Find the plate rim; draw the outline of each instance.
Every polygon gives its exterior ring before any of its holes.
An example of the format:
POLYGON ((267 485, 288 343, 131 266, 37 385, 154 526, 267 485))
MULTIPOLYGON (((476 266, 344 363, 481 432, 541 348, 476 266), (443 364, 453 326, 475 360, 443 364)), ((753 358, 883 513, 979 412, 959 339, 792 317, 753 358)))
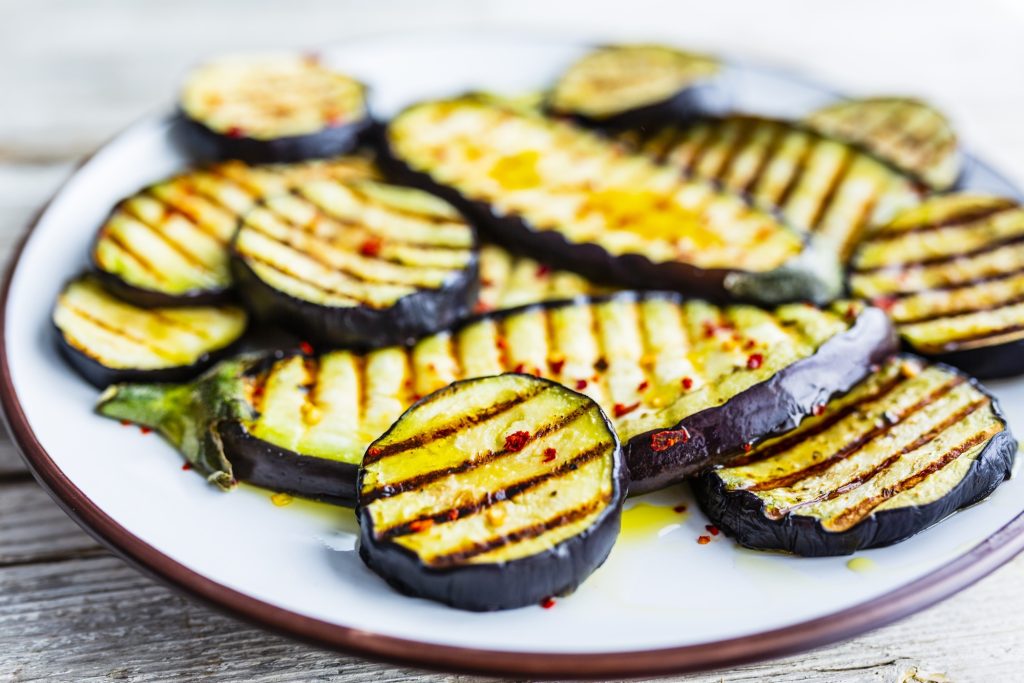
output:
MULTIPOLYGON (((738 637, 682 646, 644 650, 590 653, 565 653, 506 651, 438 644, 391 636, 306 616, 264 601, 210 579, 156 549, 108 515, 68 478, 40 443, 23 410, 13 383, 7 349, 7 313, 11 286, 24 249, 50 207, 99 153, 128 131, 141 124, 167 118, 163 113, 150 113, 124 127, 73 166, 68 175, 28 222, 5 264, 0 291, 0 416, 28 469, 45 491, 83 530, 137 570, 183 594, 228 615, 265 630, 323 648, 388 663, 470 674, 573 679, 628 678, 701 672, 769 660, 840 642, 892 623, 934 605, 979 581, 1024 551, 1024 511, 968 551, 927 574, 885 594, 831 614, 778 628, 738 637)), ((980 161, 966 150, 964 160, 980 161)), ((985 164, 994 174, 1005 180, 1005 175, 985 164)))

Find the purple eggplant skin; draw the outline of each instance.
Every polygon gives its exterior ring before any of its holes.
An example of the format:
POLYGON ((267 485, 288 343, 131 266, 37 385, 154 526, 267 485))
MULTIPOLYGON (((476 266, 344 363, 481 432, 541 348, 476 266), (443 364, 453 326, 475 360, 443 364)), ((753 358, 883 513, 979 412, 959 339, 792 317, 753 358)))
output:
POLYGON ((652 448, 652 436, 667 429, 659 429, 635 436, 626 444, 625 453, 630 475, 630 493, 634 495, 661 489, 724 463, 747 446, 793 429, 819 405, 826 402, 834 395, 848 391, 868 375, 873 368, 897 352, 898 342, 892 324, 882 310, 870 306, 863 310, 848 330, 829 339, 812 356, 796 361, 767 380, 748 388, 720 406, 705 409, 687 417, 669 430, 686 430, 690 438, 659 452, 652 448))
MULTIPOLYGON (((427 566, 412 552, 394 543, 374 538, 372 519, 364 507, 356 506, 360 529, 359 553, 365 564, 401 593, 415 597, 425 597, 459 609, 478 612, 496 611, 535 605, 550 597, 569 595, 606 560, 619 534, 622 508, 628 489, 628 472, 621 455, 621 448, 613 426, 602 410, 607 428, 615 443, 612 498, 598 519, 586 530, 536 555, 505 562, 440 568, 427 566)), ((363 486, 363 472, 361 469, 356 484, 357 493, 363 486)), ((430 399, 428 395, 409 408, 406 412, 430 399)), ((450 386, 456 386, 468 380, 462 380, 450 386)))
POLYGON ((1007 343, 935 354, 924 353, 905 343, 906 350, 911 353, 921 355, 934 362, 953 366, 979 379, 996 379, 1016 377, 1024 374, 1024 339, 1007 343))
MULTIPOLYGON (((723 481, 712 470, 693 480, 691 484, 701 509, 713 523, 743 546, 755 549, 787 551, 805 557, 849 555, 860 550, 888 546, 904 540, 943 520, 957 510, 968 507, 986 498, 1004 481, 1010 478, 1018 444, 1008 428, 993 437, 959 483, 948 493, 938 500, 923 506, 880 511, 845 532, 826 531, 817 519, 808 516, 790 515, 778 520, 768 518, 762 501, 749 491, 726 491, 723 481)), ((990 406, 1005 425, 1006 419, 994 397, 990 406)), ((987 394, 973 378, 971 383, 987 394)))
POLYGON ((354 464, 301 455, 258 438, 249 433, 239 421, 223 422, 218 427, 218 433, 224 446, 224 451, 233 468, 234 475, 238 480, 276 491, 292 494, 344 507, 355 507, 357 496, 355 485, 358 469, 354 464))
POLYGON ((193 155, 205 160, 237 159, 251 164, 286 163, 339 156, 352 152, 363 143, 372 132, 375 122, 368 109, 361 118, 340 125, 327 127, 313 133, 269 139, 259 139, 242 136, 232 136, 214 131, 201 122, 191 118, 183 111, 179 110, 178 138, 193 155))
POLYGON ((450 327, 471 314, 479 293, 479 274, 478 251, 475 247, 470 262, 456 277, 439 289, 420 290, 399 299, 389 307, 378 309, 365 306, 343 307, 323 306, 299 299, 272 287, 259 278, 232 248, 231 267, 237 290, 246 307, 260 320, 283 327, 300 334, 309 341, 323 348, 353 348, 366 349, 394 345, 406 345, 425 335, 450 327))
POLYGON ((231 356, 240 349, 244 335, 233 343, 220 349, 206 353, 190 365, 148 370, 125 368, 113 368, 105 366, 71 345, 58 328, 53 325, 58 351, 71 367, 92 385, 100 389, 104 389, 113 384, 129 382, 152 383, 174 383, 183 382, 194 378, 217 362, 231 356))
POLYGON ((209 306, 218 306, 237 302, 237 297, 232 287, 212 289, 200 289, 176 295, 138 287, 129 283, 112 273, 102 270, 94 260, 95 248, 90 250, 91 269, 97 276, 106 290, 116 297, 134 305, 144 308, 155 308, 209 306))

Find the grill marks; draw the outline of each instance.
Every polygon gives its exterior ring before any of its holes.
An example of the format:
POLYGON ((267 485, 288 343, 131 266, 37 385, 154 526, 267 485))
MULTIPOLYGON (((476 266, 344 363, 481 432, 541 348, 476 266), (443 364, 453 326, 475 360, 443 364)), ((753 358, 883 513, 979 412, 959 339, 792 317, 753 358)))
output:
POLYGON ((901 504, 912 505, 943 496, 966 474, 966 466, 944 481, 931 478, 962 456, 972 457, 992 437, 1006 427, 991 409, 991 399, 955 372, 936 366, 928 367, 913 359, 894 359, 845 397, 832 402, 817 421, 809 420, 790 436, 769 445, 717 472, 729 490, 747 490, 763 500, 768 518, 778 520, 792 513, 817 517, 825 528, 836 532, 848 529, 903 492, 915 497, 901 504))
POLYGON ((723 119, 704 122, 691 128, 662 130, 640 147, 661 162, 677 168, 687 176, 714 180, 733 190, 746 193, 762 204, 776 207, 796 227, 813 233, 827 233, 843 255, 847 253, 861 233, 872 225, 887 220, 896 209, 915 204, 920 196, 918 190, 911 180, 855 148, 787 123, 744 116, 731 116, 723 119), (712 156, 721 159, 721 163, 702 163, 712 156))
POLYGON ((600 286, 570 271, 554 270, 529 257, 513 254, 496 245, 483 245, 480 250, 480 281, 481 287, 476 311, 481 313, 551 300, 566 299, 584 295, 593 295, 608 292, 609 288, 600 286))
POLYGON ((863 243, 853 261, 850 282, 853 294, 876 300, 887 309, 904 338, 923 353, 940 353, 1015 340, 1024 336, 1024 208, 1004 198, 969 195, 950 195, 933 199, 899 216, 894 222, 863 243))

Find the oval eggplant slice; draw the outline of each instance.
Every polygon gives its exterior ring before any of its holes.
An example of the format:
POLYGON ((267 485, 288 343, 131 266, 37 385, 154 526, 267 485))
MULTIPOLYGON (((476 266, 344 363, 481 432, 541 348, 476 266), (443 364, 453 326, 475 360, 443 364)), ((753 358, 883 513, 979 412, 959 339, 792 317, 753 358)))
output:
POLYGON ((822 406, 795 431, 768 442, 693 482, 699 503, 714 523, 749 548, 784 550, 806 556, 840 555, 899 542, 942 520, 953 512, 985 498, 1010 474, 1017 446, 995 399, 973 380, 944 365, 930 365, 915 357, 896 357, 847 394, 822 406))
POLYGON ((860 145, 918 179, 936 191, 947 191, 956 184, 962 169, 962 159, 959 152, 956 133, 947 118, 935 108, 919 100, 904 98, 881 97, 844 101, 815 111, 804 120, 807 125, 826 134, 860 145))
POLYGON ((668 126, 645 137, 641 132, 630 132, 624 138, 660 163, 679 169, 685 176, 715 181, 725 187, 748 196, 757 204, 777 210, 789 224, 812 235, 814 243, 845 260, 862 235, 874 226, 888 222, 898 210, 916 205, 921 199, 921 189, 913 179, 855 146, 822 135, 788 122, 740 115, 708 120, 689 127, 668 126))
POLYGON ((479 313, 512 308, 533 303, 610 293, 613 288, 595 283, 571 271, 556 270, 531 258, 515 254, 499 246, 489 244, 480 247, 480 293, 474 310, 479 313))
POLYGON ((328 161, 318 161, 292 165, 249 166, 237 161, 226 162, 188 172, 150 186, 121 201, 100 229, 92 247, 91 261, 106 286, 120 297, 139 306, 186 306, 222 303, 232 298, 228 246, 241 216, 263 196, 284 192, 293 185, 321 178, 345 179, 378 177, 371 159, 361 156, 350 156, 328 161))
POLYGON ((522 374, 506 374, 457 382, 426 397, 411 407, 365 453, 359 477, 360 554, 366 564, 399 591, 468 610, 488 611, 521 607, 574 591, 607 557, 617 537, 627 481, 618 440, 608 419, 594 400, 550 381, 522 374))
POLYGON ((71 365, 90 382, 101 389, 115 382, 139 381, 164 382, 183 381, 196 375, 227 354, 244 333, 247 321, 246 311, 235 307, 203 307, 164 309, 143 309, 124 302, 110 295, 95 276, 85 275, 68 283, 59 296, 52 315, 61 350, 71 365))
POLYGON ((571 65, 560 77, 550 94, 547 105, 552 114, 573 116, 584 122, 610 127, 649 125, 681 120, 700 114, 719 113, 727 109, 726 92, 714 79, 721 71, 720 63, 712 57, 682 51, 668 46, 639 44, 605 46, 592 51, 571 65))
POLYGON ((367 107, 365 86, 348 76, 330 69, 311 56, 275 54, 271 55, 241 55, 217 59, 194 69, 185 80, 180 96, 180 108, 197 148, 203 155, 221 159, 238 159, 252 163, 292 162, 347 154, 354 150, 372 123, 367 107))
POLYGON ((369 181, 317 181, 296 187, 289 193, 268 197, 244 216, 233 242, 233 271, 242 299, 259 317, 282 325, 326 346, 377 347, 405 343, 450 325, 471 313, 478 291, 478 261, 474 230, 452 206, 421 190, 369 181))
POLYGON ((850 388, 868 374, 870 365, 891 356, 896 344, 889 321, 882 311, 853 304, 839 313, 794 303, 770 312, 751 306, 719 307, 669 294, 624 292, 601 298, 550 302, 482 315, 454 329, 424 338, 409 348, 391 347, 361 355, 346 351, 332 352, 315 359, 296 355, 247 365, 258 370, 243 370, 226 362, 192 384, 191 396, 198 397, 195 410, 151 411, 146 408, 150 396, 180 391, 170 386, 122 385, 106 395, 98 408, 102 414, 141 423, 172 435, 181 431, 175 415, 186 413, 205 421, 193 431, 210 433, 210 411, 202 402, 244 406, 242 413, 256 416, 218 427, 237 436, 212 443, 194 442, 182 451, 192 463, 218 481, 237 479, 297 494, 353 504, 354 470, 366 448, 413 402, 457 380, 520 371, 554 380, 594 398, 611 417, 625 446, 635 494, 663 487, 727 459, 742 446, 792 428, 819 403, 850 388), (348 467, 349 478, 338 473, 348 467))
POLYGON ((981 378, 1010 376, 1024 372, 1024 208, 1012 200, 985 195, 958 194, 932 198, 919 207, 899 214, 897 218, 860 246, 851 265, 850 287, 853 294, 873 301, 888 312, 909 349, 938 361, 947 362, 981 378))
POLYGON ((464 99, 423 103, 398 114, 386 132, 387 155, 393 171, 404 180, 444 196, 500 241, 588 277, 644 288, 675 289, 715 299, 738 298, 776 303, 795 300, 830 301, 840 289, 839 266, 825 254, 806 251, 803 237, 771 215, 706 182, 680 178, 672 168, 655 164, 640 154, 628 153, 611 141, 572 125, 474 100, 464 99))

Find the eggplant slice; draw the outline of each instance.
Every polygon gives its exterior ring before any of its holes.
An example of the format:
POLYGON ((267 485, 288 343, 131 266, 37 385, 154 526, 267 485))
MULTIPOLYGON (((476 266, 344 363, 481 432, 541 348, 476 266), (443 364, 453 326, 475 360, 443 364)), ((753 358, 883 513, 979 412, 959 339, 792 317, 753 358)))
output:
POLYGON ((69 282, 59 296, 53 312, 53 319, 61 351, 73 368, 96 387, 103 388, 115 382, 172 382, 190 379, 229 353, 245 331, 248 317, 243 309, 228 306, 163 309, 143 309, 124 302, 109 294, 94 275, 85 275, 69 282))
POLYGON ((475 309, 479 313, 512 308, 532 303, 611 293, 613 288, 595 283, 571 271, 555 270, 543 263, 528 257, 514 254, 499 246, 488 244, 480 247, 480 291, 475 309))
POLYGON ((889 313, 908 349, 936 360, 949 363, 983 379, 1024 373, 1024 209, 1013 200, 985 195, 955 194, 932 198, 919 207, 899 214, 897 218, 860 246, 853 261, 849 284, 853 294, 873 301, 889 313))
POLYGON ((956 184, 962 170, 962 159, 959 152, 956 133, 947 118, 935 108, 921 101, 907 98, 880 97, 844 101, 813 112, 804 120, 808 126, 825 134, 860 145, 918 179, 936 191, 947 191, 956 184))
POLYGON ((899 542, 944 519, 953 512, 985 498, 1010 475, 1017 446, 996 401, 977 382, 944 365, 930 365, 918 357, 894 357, 848 394, 833 400, 804 421, 797 430, 764 444, 693 482, 699 503, 712 521, 746 547, 783 550, 806 556, 840 555, 899 542))
POLYGON ((523 374, 504 374, 457 382, 418 401, 366 450, 359 477, 360 554, 366 564, 399 591, 468 610, 485 611, 522 607, 574 591, 608 556, 618 533, 627 480, 619 442, 606 415, 591 398, 550 381, 523 374))
POLYGON ((446 327, 469 315, 476 301, 478 286, 478 259, 474 229, 449 203, 420 190, 364 180, 345 182, 323 180, 300 185, 289 193, 268 197, 244 216, 233 241, 233 272, 243 301, 261 318, 281 325, 328 347, 348 346, 373 347, 411 343, 414 339, 446 327))
POLYGON ((647 135, 634 131, 623 137, 660 163, 679 169, 685 176, 714 181, 725 187, 748 196, 758 205, 775 209, 791 225, 814 236, 813 243, 845 260, 861 236, 873 227, 885 223, 899 210, 916 205, 921 199, 922 188, 910 177, 859 148, 788 122, 734 114, 726 118, 706 120, 689 127, 669 126, 647 135))
POLYGON ((606 297, 542 303, 483 315, 454 329, 422 339, 411 347, 392 347, 363 354, 340 350, 315 358, 299 355, 226 361, 184 389, 174 385, 122 385, 112 388, 99 403, 99 413, 153 427, 167 434, 196 468, 227 488, 235 478, 270 488, 351 505, 354 501, 355 470, 367 445, 381 434, 415 401, 458 380, 520 371, 560 382, 595 399, 612 419, 627 454, 634 494, 660 488, 722 462, 746 445, 794 427, 821 402, 852 387, 895 350, 896 341, 887 317, 878 309, 851 304, 839 313, 795 303, 770 312, 744 304, 723 308, 671 294, 623 292, 606 297), (175 435, 185 432, 222 434, 212 441, 193 440, 183 444, 175 435), (185 407, 163 408, 165 393, 185 407), (219 412, 226 404, 238 408, 229 420, 219 412), (182 418, 193 426, 183 431, 182 418))
POLYGON ((315 56, 269 54, 265 55, 243 55, 221 58, 197 67, 187 77, 181 91, 179 105, 192 141, 201 156, 219 159, 238 159, 251 163, 291 162, 336 156, 353 152, 372 125, 366 99, 366 87, 359 82, 322 64, 315 56))
POLYGON ((569 124, 466 98, 425 103, 408 108, 391 122, 386 134, 386 159, 400 179, 441 195, 460 208, 497 241, 593 279, 643 288, 673 289, 718 300, 732 298, 773 304, 796 300, 831 301, 841 288, 839 266, 828 254, 805 249, 805 237, 770 214, 752 206, 735 193, 722 192, 709 182, 679 178, 677 173, 600 136, 569 124))
POLYGON ((699 114, 722 113, 728 107, 725 90, 714 80, 721 72, 721 64, 712 57, 686 52, 663 45, 636 44, 603 46, 590 52, 574 63, 561 75, 549 96, 547 106, 551 114, 571 116, 588 123, 611 127, 650 125, 682 120, 699 114))
POLYGON ((222 303, 232 298, 228 246, 242 214, 252 208, 261 197, 284 192, 293 185, 321 178, 377 178, 379 174, 369 157, 354 155, 333 160, 290 165, 249 166, 239 161, 230 161, 187 172, 150 186, 121 201, 100 229, 92 247, 91 260, 106 286, 123 299, 140 306, 184 306, 222 303))

